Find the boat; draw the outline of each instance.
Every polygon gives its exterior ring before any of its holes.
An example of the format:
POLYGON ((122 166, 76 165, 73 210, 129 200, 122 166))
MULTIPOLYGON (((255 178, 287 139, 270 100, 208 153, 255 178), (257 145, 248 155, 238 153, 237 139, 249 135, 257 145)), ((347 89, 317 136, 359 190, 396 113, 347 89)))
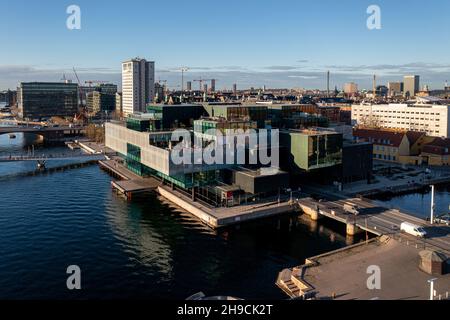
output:
POLYGON ((10 139, 15 139, 16 137, 16 135, 14 134, 9 134, 10 139))

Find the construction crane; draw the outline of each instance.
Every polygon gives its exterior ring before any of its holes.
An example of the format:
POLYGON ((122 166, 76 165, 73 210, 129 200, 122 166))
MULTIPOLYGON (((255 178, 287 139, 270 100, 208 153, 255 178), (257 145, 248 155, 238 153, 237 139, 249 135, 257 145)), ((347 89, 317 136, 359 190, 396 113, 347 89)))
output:
POLYGON ((219 81, 217 80, 219 79, 197 79, 192 81, 197 82, 199 82, 199 90, 202 91, 203 91, 203 83, 209 81, 211 81, 211 87, 209 88, 214 89, 215 87, 215 82, 219 81), (213 84, 214 82, 214 86, 213 84))
POLYGON ((82 120, 80 119, 85 119, 85 114, 87 113, 87 109, 84 103, 84 93, 81 82, 76 71, 75 67, 73 67, 73 70, 78 83, 79 95, 81 110, 80 114, 76 114, 74 117, 74 120, 77 121, 82 120))
POLYGON ((159 79, 158 82, 159 84, 163 83, 164 87, 165 85, 166 87, 168 80, 163 80, 159 79))
POLYGON ((188 67, 180 67, 180 68, 176 70, 181 72, 181 90, 183 93, 184 89, 184 73, 190 70, 189 69, 188 67))
POLYGON ((211 79, 196 79, 192 81, 197 82, 199 82, 199 91, 203 91, 203 83, 205 82, 213 80, 211 79))
POLYGON ((83 99, 84 95, 81 82, 76 71, 75 67, 73 67, 73 70, 79 86, 79 95, 81 107, 84 109, 84 103, 83 99))

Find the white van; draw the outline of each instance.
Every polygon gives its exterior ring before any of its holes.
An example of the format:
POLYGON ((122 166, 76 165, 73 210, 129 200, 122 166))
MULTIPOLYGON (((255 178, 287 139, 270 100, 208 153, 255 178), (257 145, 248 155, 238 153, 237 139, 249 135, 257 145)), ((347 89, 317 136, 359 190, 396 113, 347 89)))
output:
POLYGON ((423 227, 406 222, 403 222, 400 227, 400 230, 404 232, 414 236, 423 238, 426 237, 427 234, 423 227))
POLYGON ((344 204, 344 208, 343 206, 345 212, 351 214, 355 215, 359 215, 359 207, 355 205, 350 203, 348 203, 344 204))

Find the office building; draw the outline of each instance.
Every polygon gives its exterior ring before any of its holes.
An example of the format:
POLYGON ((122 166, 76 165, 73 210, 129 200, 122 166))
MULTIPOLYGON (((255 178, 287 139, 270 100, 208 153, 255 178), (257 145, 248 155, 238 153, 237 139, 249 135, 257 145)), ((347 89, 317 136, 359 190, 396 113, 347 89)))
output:
POLYGON ((403 82, 388 82, 388 92, 389 96, 397 96, 402 94, 404 89, 403 88, 403 82))
POLYGON ((117 92, 115 96, 116 98, 116 106, 115 110, 117 115, 121 116, 123 111, 122 100, 122 93, 117 92))
POLYGON ((413 75, 409 76, 405 76, 404 79, 404 96, 407 97, 415 97, 416 95, 420 90, 420 77, 417 75, 413 75))
POLYGON ((187 91, 192 91, 192 82, 191 81, 187 81, 187 91))
POLYGON ((137 58, 122 63, 122 96, 123 114, 131 114, 135 112, 144 112, 147 104, 152 102, 154 98, 155 82, 155 64, 144 59, 137 58))
POLYGON ((37 119, 48 118, 55 116, 59 116, 63 117, 68 116, 73 116, 78 113, 78 103, 79 99, 78 92, 78 84, 58 82, 23 82, 19 84, 17 96, 19 112, 19 117, 33 120, 37 119))
POLYGON ((352 105, 352 120, 353 124, 363 127, 372 128, 381 128, 423 132, 429 136, 444 137, 448 137, 450 133, 449 123, 450 107, 446 105, 420 104, 364 104, 352 105))
POLYGON ((116 107, 116 101, 117 85, 109 84, 103 84, 96 86, 94 91, 88 93, 87 96, 86 106, 89 113, 94 115, 103 112, 111 112, 115 111, 116 107))
POLYGON ((157 103, 164 101, 165 95, 165 86, 160 84, 161 83, 155 83, 155 94, 154 101, 159 102, 157 103))
POLYGON ((211 92, 215 92, 216 90, 216 79, 212 79, 211 82, 211 89, 210 87, 211 92))

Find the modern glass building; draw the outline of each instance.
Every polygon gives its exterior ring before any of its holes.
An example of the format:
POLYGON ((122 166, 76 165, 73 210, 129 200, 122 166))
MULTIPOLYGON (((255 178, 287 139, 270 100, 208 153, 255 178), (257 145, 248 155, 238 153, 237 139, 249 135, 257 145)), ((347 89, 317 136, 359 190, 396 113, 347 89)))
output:
POLYGON ((78 84, 58 82, 59 83, 47 82, 31 82, 29 83, 21 82, 18 88, 18 97, 19 117, 30 119, 34 119, 49 118, 53 116, 74 116, 78 111, 78 105, 79 101, 78 92, 78 84))
POLYGON ((293 172, 309 171, 324 168, 331 167, 342 164, 343 150, 343 138, 342 134, 330 131, 302 130, 290 130, 280 132, 280 143, 282 150, 281 158, 286 169, 293 172))
POLYGON ((153 119, 161 121, 161 127, 165 130, 178 128, 183 127, 188 128, 192 128, 194 120, 198 119, 205 114, 205 110, 204 110, 202 105, 194 104, 176 104, 172 105, 158 104, 151 104, 147 106, 147 113, 152 115, 153 119))
POLYGON ((244 105, 233 103, 234 104, 224 103, 208 103, 203 106, 210 117, 215 118, 223 118, 229 120, 233 120, 238 119, 256 121, 259 128, 264 128, 268 117, 268 107, 264 105, 244 105))
POLYGON ((87 93, 87 103, 86 103, 88 111, 93 114, 97 114, 101 112, 113 112, 116 108, 116 101, 117 85, 109 84, 102 84, 97 86, 94 91, 87 93))

